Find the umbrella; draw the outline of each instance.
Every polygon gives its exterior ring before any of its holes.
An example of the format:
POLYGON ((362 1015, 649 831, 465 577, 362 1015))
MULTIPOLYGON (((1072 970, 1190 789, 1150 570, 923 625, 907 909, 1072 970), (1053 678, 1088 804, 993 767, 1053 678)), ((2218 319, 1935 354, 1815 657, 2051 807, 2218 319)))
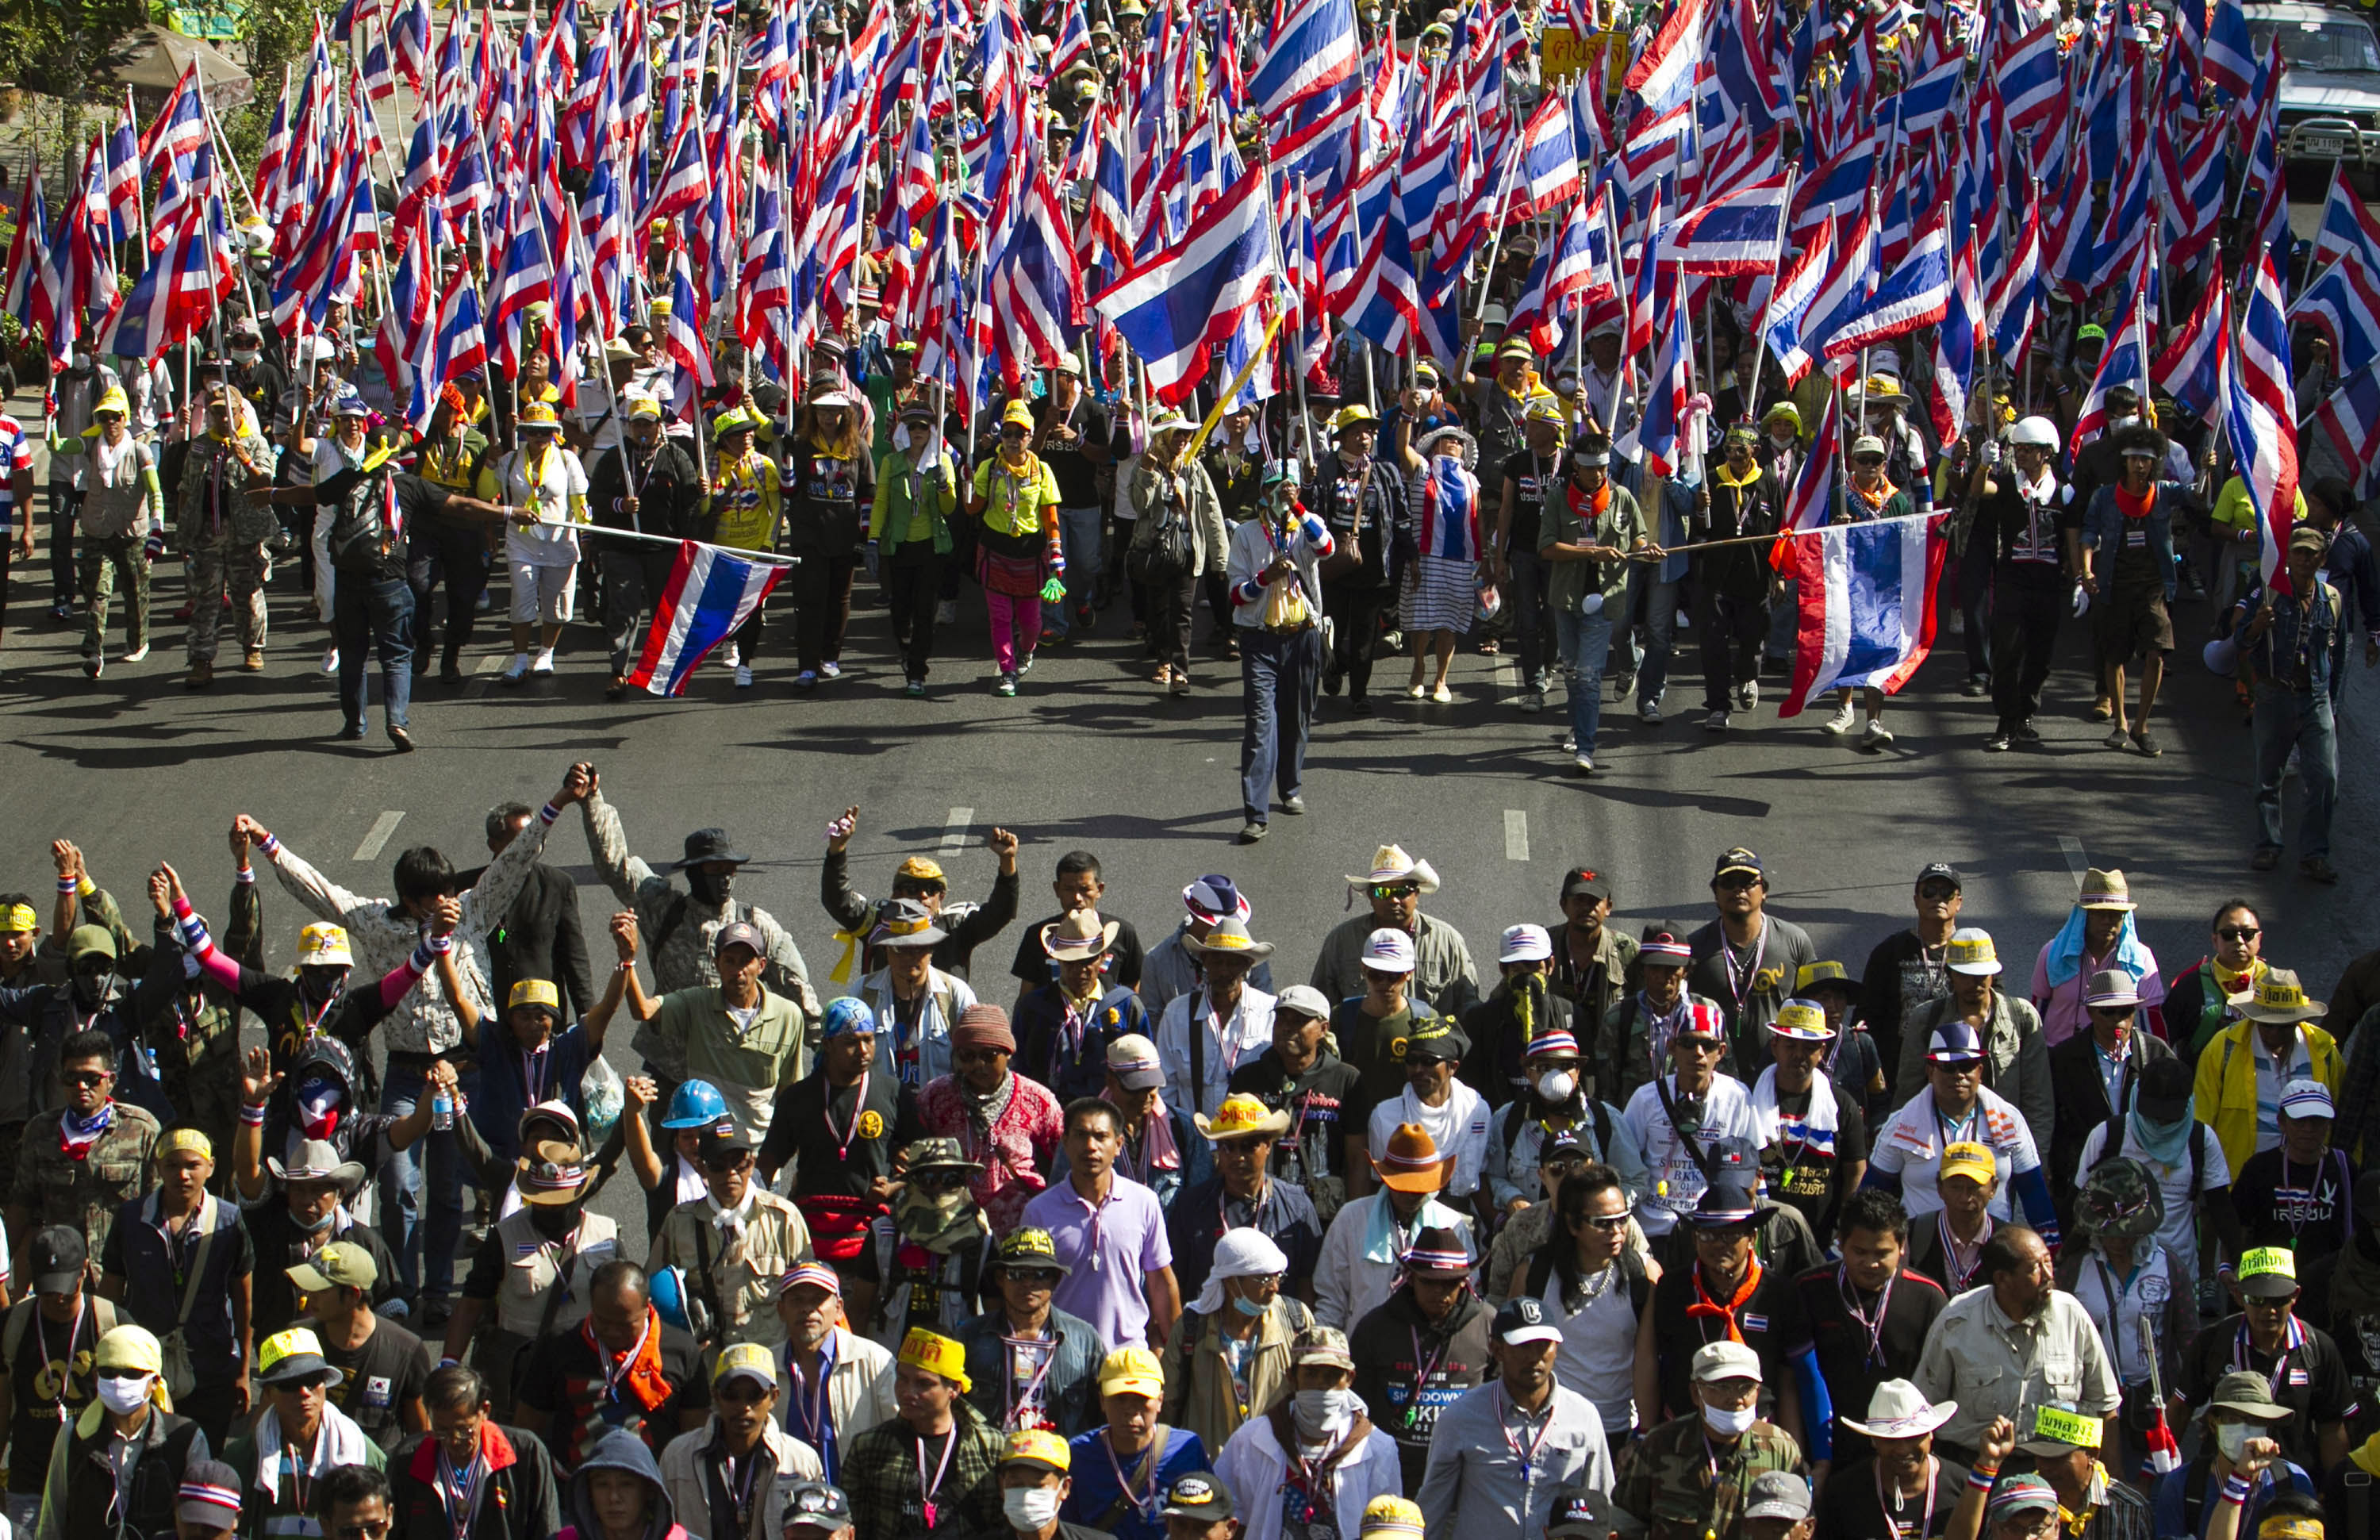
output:
POLYGON ((109 78, 115 82, 161 93, 171 91, 193 60, 197 63, 200 83, 210 103, 219 110, 243 103, 254 95, 253 79, 231 58, 207 42, 181 35, 161 26, 148 25, 131 35, 125 47, 121 62, 109 78))

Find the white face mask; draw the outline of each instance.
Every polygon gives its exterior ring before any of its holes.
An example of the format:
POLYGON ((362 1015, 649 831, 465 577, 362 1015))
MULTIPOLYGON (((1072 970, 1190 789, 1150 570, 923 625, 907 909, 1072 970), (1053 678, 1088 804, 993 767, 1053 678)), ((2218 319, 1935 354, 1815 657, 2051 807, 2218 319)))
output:
POLYGON ((1539 1075, 1536 1083, 1538 1094, 1545 1101, 1557 1103, 1568 1101, 1577 1088, 1577 1078, 1568 1070, 1555 1070, 1539 1075))
POLYGON ((152 1376, 142 1374, 127 1378, 113 1377, 103 1374, 95 1380, 96 1396, 109 1412, 118 1414, 128 1414, 148 1401, 152 1376))
POLYGON ((1342 1425, 1351 1416, 1353 1391, 1342 1388, 1328 1389, 1301 1389, 1293 1392, 1293 1413, 1295 1421, 1301 1429, 1317 1434, 1342 1425))
POLYGON ((1043 1486, 1007 1489, 1002 1492, 1003 1513, 1010 1526, 1018 1531, 1039 1531, 1056 1519, 1062 1500, 1056 1489, 1043 1486))
POLYGON ((2264 1425, 2231 1423, 2218 1425, 2215 1429, 2218 1451, 2227 1461, 2238 1462, 2242 1457, 2245 1444, 2249 1439, 2265 1437, 2267 1432, 2264 1425))
POLYGON ((1713 1432, 1730 1437, 1739 1436, 1747 1431, 1757 1419, 1757 1410, 1755 1406, 1731 1410, 1718 1409, 1706 1405, 1702 1408, 1702 1418, 1713 1432))

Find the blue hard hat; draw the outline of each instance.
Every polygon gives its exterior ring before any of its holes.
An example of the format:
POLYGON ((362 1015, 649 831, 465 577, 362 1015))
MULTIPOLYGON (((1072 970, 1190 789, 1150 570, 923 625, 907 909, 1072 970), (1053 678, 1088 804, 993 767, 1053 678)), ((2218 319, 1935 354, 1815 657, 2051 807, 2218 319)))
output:
POLYGON ((825 1038, 831 1039, 847 1033, 873 1034, 877 1030, 874 1015, 865 1001, 856 997, 844 996, 829 1000, 824 1012, 822 1034, 825 1038))
POLYGON ((721 1092, 707 1081, 691 1079, 681 1084, 673 1094, 661 1126, 670 1129, 697 1129, 706 1127, 727 1116, 727 1109, 721 1092))
POLYGON ((653 1271, 649 1279, 649 1300, 662 1321, 683 1329, 691 1329, 686 1304, 686 1292, 682 1268, 671 1267, 653 1271))

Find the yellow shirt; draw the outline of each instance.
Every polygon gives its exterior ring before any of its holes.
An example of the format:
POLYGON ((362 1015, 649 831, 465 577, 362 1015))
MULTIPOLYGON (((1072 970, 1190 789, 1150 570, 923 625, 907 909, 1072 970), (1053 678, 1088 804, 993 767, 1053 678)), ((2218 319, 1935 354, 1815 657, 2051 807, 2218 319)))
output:
POLYGON ((726 483, 722 489, 710 494, 709 507, 718 519, 713 539, 718 544, 753 551, 773 551, 782 511, 782 478, 777 465, 764 456, 750 451, 733 462, 722 461, 717 475, 726 483))
POLYGON ((1053 471, 1037 456, 1032 457, 1022 475, 1009 473, 996 455, 977 469, 973 484, 974 494, 988 501, 981 518, 986 527, 1004 536, 1017 539, 1037 531, 1055 536, 1055 515, 1059 495, 1053 471))

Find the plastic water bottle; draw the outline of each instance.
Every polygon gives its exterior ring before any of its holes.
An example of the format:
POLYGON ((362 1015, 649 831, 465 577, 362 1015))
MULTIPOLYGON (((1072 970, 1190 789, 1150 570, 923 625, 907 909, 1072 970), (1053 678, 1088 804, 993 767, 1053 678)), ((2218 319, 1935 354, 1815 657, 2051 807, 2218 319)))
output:
POLYGON ((441 1132, 451 1131, 455 1125, 455 1112, 453 1099, 443 1088, 440 1088, 433 1094, 431 1125, 433 1130, 441 1132))

